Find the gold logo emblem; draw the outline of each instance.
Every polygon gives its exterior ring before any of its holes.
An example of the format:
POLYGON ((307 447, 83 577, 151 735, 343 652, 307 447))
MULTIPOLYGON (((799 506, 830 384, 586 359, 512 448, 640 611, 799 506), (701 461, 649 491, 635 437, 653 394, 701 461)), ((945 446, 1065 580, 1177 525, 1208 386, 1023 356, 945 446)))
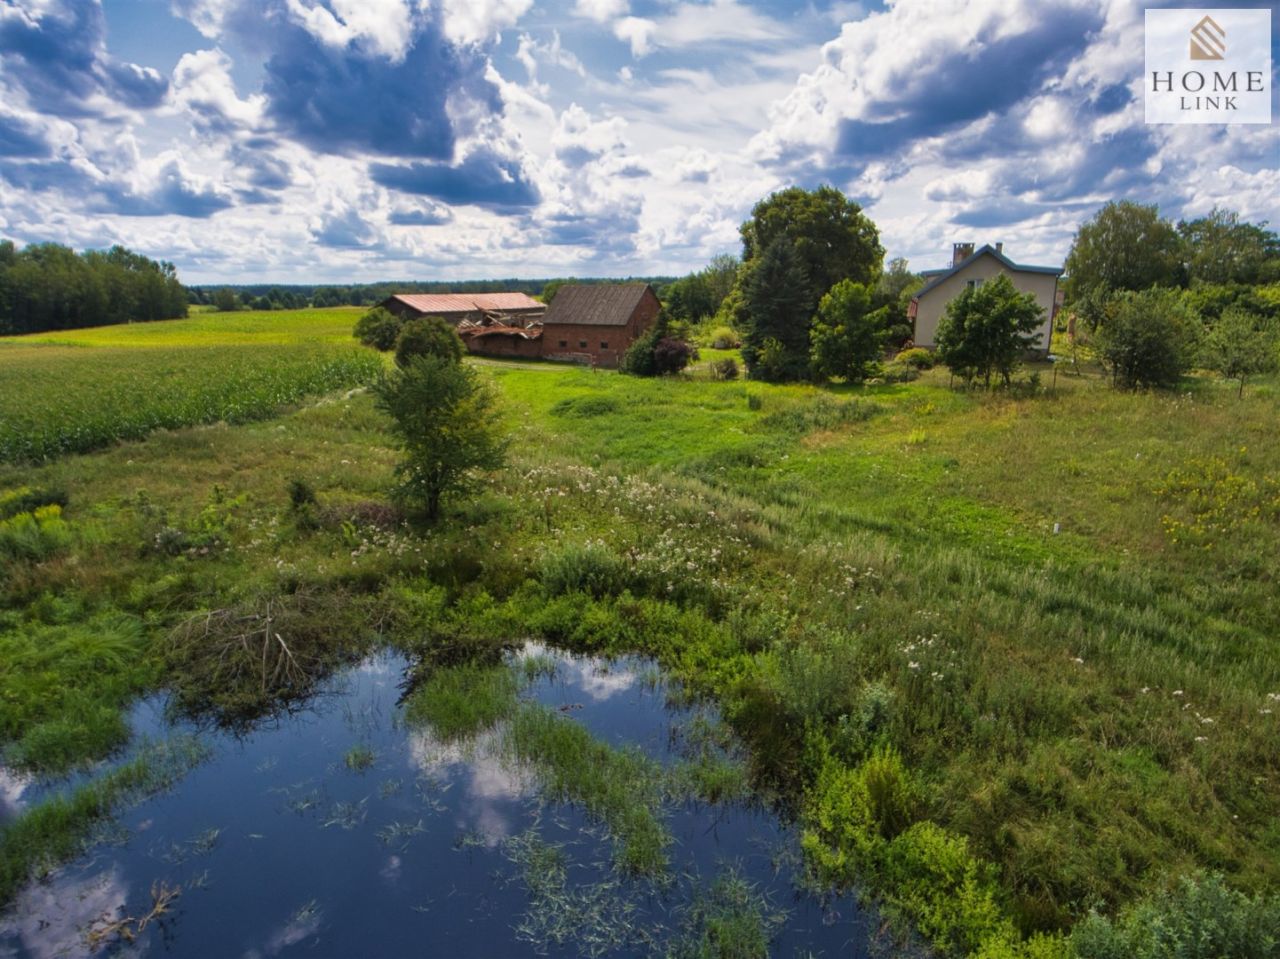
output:
POLYGON ((1210 17, 1205 15, 1191 31, 1190 48, 1190 59, 1195 60, 1221 61, 1224 57, 1226 48, 1225 39, 1225 31, 1210 17))

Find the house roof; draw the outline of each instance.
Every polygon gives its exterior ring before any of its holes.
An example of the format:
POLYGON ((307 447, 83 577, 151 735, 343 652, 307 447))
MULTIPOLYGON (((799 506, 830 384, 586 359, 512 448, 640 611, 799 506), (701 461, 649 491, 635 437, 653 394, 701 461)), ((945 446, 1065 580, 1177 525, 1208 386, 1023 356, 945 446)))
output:
POLYGON ((544 318, 544 325, 549 326, 557 324, 574 325, 623 326, 628 323, 646 292, 651 292, 649 285, 643 282, 627 283, 576 284, 560 286, 544 318))
POLYGON ((498 312, 543 309, 544 305, 526 294, 517 292, 461 294, 397 294, 389 298, 400 302, 418 312, 426 314, 446 314, 464 312, 498 312))
POLYGON ((1058 268, 1015 264, 1000 251, 988 244, 981 247, 952 268, 941 270, 924 271, 921 275, 932 278, 927 283, 913 294, 912 299, 917 299, 926 294, 956 273, 964 269, 982 256, 989 254, 998 260, 1004 267, 1012 272, 1025 272, 1060 276, 1065 270, 1058 268))

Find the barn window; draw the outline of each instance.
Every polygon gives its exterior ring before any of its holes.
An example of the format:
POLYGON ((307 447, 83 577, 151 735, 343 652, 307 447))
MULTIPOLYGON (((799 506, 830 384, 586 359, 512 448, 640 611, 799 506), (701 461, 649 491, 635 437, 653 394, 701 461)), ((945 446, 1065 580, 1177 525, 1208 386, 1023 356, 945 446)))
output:
POLYGON ((568 342, 565 340, 560 340, 559 343, 559 347, 562 348, 567 348, 568 342))
POLYGON ((585 340, 581 340, 579 343, 579 348, 584 349, 588 348, 588 342, 585 340))
POLYGON ((609 349, 609 345, 607 341, 602 341, 599 347, 603 350, 609 349))

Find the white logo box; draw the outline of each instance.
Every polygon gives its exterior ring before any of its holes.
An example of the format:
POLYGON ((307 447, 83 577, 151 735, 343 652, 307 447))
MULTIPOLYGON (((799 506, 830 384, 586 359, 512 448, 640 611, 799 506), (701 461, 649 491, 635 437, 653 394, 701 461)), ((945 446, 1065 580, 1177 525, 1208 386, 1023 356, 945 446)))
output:
POLYGON ((1180 8, 1145 10, 1145 71, 1143 79, 1146 122, 1188 124, 1221 123, 1270 124, 1272 115, 1271 9, 1180 8), (1220 58, 1204 58, 1206 53, 1220 58))

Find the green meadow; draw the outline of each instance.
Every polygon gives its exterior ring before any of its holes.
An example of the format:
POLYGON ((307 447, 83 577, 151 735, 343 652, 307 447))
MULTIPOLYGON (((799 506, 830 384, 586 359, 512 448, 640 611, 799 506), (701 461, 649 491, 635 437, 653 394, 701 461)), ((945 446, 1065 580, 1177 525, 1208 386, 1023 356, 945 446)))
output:
MULTIPOLYGON (((189 711, 246 724, 307 693, 319 676, 387 641, 410 653, 429 677, 410 709, 458 735, 508 712, 514 679, 493 670, 499 652, 530 636, 578 651, 651 654, 693 694, 713 700, 748 752, 752 789, 799 820, 815 881, 858 886, 950 956, 1123 956, 1125 928, 1150 916, 1170 926, 1210 900, 1225 921, 1280 885, 1280 450, 1280 381, 1262 381, 1245 390, 1197 376, 1176 393, 1118 393, 1094 371, 1040 370, 1041 389, 985 394, 952 388, 943 369, 910 383, 847 389, 713 381, 702 372, 660 381, 536 364, 485 363, 512 438, 509 467, 485 478, 432 529, 406 525, 386 500, 397 453, 369 395, 349 389, 370 379, 381 361, 349 340, 354 310, 222 315, 0 341, 0 731, 6 763, 46 774, 114 755, 128 737, 120 713, 141 692, 168 688, 189 711), (258 617, 290 639, 288 663, 266 648, 236 651, 237 625, 258 617), (129 427, 92 426, 92 443, 61 439, 69 423, 110 423, 115 416, 129 427), (227 397, 250 389, 251 413, 227 412, 227 397), (157 404, 184 410, 175 416, 134 415, 157 404), (249 388, 266 369, 285 386, 249 388)), ((537 761, 546 789, 631 828, 623 853, 636 868, 660 868, 663 839, 580 760, 593 751, 562 718, 516 711, 516 748, 537 761)), ((59 817, 34 811, 2 833, 5 896, 52 851, 69 854, 59 817)), ((617 763, 617 783, 644 780, 644 765, 601 752, 598 768, 617 763)))

